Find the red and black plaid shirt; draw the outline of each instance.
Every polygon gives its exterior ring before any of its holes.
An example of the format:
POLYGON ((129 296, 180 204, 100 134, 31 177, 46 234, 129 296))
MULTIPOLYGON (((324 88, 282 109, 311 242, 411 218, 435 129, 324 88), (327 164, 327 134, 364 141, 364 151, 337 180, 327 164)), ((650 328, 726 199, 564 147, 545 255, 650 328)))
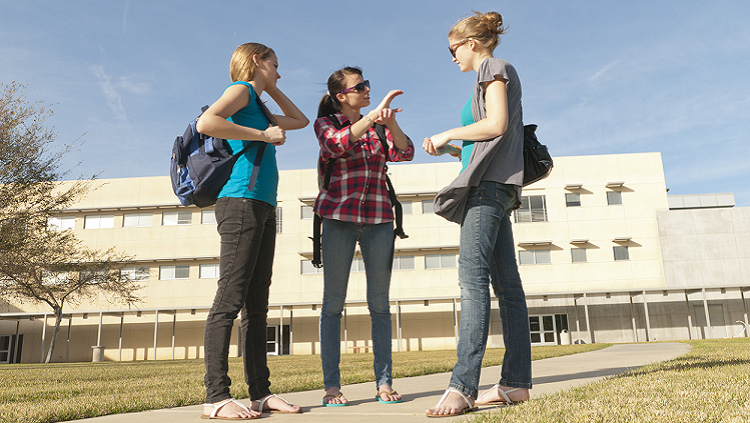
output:
POLYGON ((360 224, 376 224, 393 221, 394 217, 387 190, 385 169, 387 161, 399 162, 412 160, 415 152, 414 145, 408 137, 409 147, 407 151, 401 151, 394 144, 390 131, 386 128, 389 158, 386 154, 374 128, 370 128, 359 140, 350 139, 351 122, 341 112, 333 115, 344 127, 338 131, 327 117, 318 118, 314 124, 314 131, 321 147, 318 166, 320 192, 314 205, 314 211, 324 218, 332 219, 360 224), (332 163, 332 170, 328 190, 323 189, 326 165, 329 159, 335 159, 332 163))

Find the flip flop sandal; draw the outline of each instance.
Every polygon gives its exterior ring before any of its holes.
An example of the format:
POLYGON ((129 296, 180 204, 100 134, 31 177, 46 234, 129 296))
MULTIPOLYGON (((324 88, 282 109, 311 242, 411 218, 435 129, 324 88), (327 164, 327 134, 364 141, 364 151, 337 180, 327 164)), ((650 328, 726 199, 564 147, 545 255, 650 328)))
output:
MULTIPOLYGON (((263 408, 265 404, 271 397, 275 397, 285 402, 289 406, 294 408, 294 406, 284 399, 279 396, 275 394, 270 394, 258 400, 253 400, 253 402, 257 402, 259 404, 258 411, 262 413, 264 412, 263 408)), ((296 411, 290 411, 271 409, 270 406, 268 412, 273 413, 301 413, 302 409, 299 407, 294 410, 296 411)))
POLYGON ((381 396, 384 393, 390 396, 391 395, 398 394, 396 390, 388 392, 386 391, 378 391, 378 392, 375 398, 377 399, 379 403, 384 404, 392 404, 399 403, 403 402, 403 398, 401 398, 397 400, 383 400, 381 396))
POLYGON ((443 395, 438 403, 434 409, 438 409, 442 404, 450 393, 453 392, 458 393, 466 402, 467 406, 458 411, 454 413, 448 414, 426 414, 427 417, 449 417, 461 415, 476 411, 478 408, 472 405, 470 398, 465 395, 464 393, 453 388, 448 388, 443 395))
POLYGON ((342 392, 337 395, 325 395, 321 401, 322 405, 326 407, 339 407, 348 406, 348 402, 344 403, 328 403, 326 402, 326 398, 332 397, 333 398, 338 398, 342 396, 342 392))
POLYGON ((236 404, 249 413, 250 411, 248 408, 233 398, 231 398, 212 404, 207 403, 203 406, 210 406, 214 408, 210 414, 202 414, 200 418, 205 419, 233 420, 248 420, 258 418, 262 415, 259 415, 251 417, 228 417, 218 416, 218 413, 223 407, 231 402, 236 404))
POLYGON ((503 399, 501 399, 485 402, 477 402, 476 405, 516 405, 525 402, 525 400, 519 401, 512 401, 507 394, 508 394, 519 390, 523 388, 514 388, 506 391, 500 388, 500 384, 495 384, 489 391, 496 389, 499 394, 503 399))

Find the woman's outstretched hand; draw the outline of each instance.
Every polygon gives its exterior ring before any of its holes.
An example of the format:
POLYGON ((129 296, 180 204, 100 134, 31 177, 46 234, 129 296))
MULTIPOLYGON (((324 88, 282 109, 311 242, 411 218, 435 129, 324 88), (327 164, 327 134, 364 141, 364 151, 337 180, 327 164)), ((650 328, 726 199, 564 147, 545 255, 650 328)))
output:
POLYGON ((402 108, 391 109, 390 106, 391 101, 396 97, 404 93, 402 90, 392 90, 387 94, 376 108, 375 111, 379 114, 375 122, 387 125, 395 121, 395 114, 402 111, 402 108))

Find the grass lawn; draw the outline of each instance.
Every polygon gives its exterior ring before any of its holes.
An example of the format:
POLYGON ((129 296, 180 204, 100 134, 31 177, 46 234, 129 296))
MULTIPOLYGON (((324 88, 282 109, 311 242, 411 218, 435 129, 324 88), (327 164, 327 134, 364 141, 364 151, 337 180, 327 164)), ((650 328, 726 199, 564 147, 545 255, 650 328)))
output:
POLYGON ((750 422, 750 338, 736 338, 695 341, 688 341, 694 347, 687 355, 665 362, 651 365, 597 382, 534 400, 518 406, 502 408, 489 413, 479 413, 467 416, 467 423, 529 422, 576 422, 641 423, 750 422))
MULTIPOLYGON (((203 403, 205 392, 203 384, 204 366, 201 360, 185 360, 52 364, 20 364, 0 366, 0 423, 56 422, 112 414, 199 404, 203 403)), ((297 356, 268 357, 273 391, 277 393, 322 389, 323 385, 319 355, 301 355, 297 356)), ((456 359, 454 350, 439 351, 420 351, 393 353, 394 377, 405 377, 451 371, 456 359)), ((342 384, 348 384, 372 381, 372 354, 342 354, 342 384)), ((610 344, 532 347, 532 356, 535 360, 604 348, 610 344)), ((230 361, 230 376, 233 380, 232 395, 237 398, 248 398, 242 374, 242 360, 233 357, 230 361)), ((488 349, 483 366, 494 366, 502 363, 503 349, 488 349)))

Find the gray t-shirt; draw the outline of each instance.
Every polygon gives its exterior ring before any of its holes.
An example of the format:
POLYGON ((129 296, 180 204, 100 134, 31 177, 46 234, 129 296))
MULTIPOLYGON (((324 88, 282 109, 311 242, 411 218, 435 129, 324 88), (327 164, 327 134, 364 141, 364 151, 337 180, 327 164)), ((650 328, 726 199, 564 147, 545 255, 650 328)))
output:
POLYGON ((519 197, 523 181, 523 119, 521 98, 522 94, 520 80, 514 67, 505 60, 494 58, 488 58, 483 61, 479 68, 473 96, 472 111, 475 122, 486 118, 485 92, 482 83, 497 80, 505 81, 508 101, 508 127, 504 134, 496 138, 477 142, 474 145, 469 165, 451 184, 441 190, 435 198, 435 213, 453 222, 462 223, 466 201, 471 187, 478 186, 481 181, 490 181, 516 186, 519 197))

